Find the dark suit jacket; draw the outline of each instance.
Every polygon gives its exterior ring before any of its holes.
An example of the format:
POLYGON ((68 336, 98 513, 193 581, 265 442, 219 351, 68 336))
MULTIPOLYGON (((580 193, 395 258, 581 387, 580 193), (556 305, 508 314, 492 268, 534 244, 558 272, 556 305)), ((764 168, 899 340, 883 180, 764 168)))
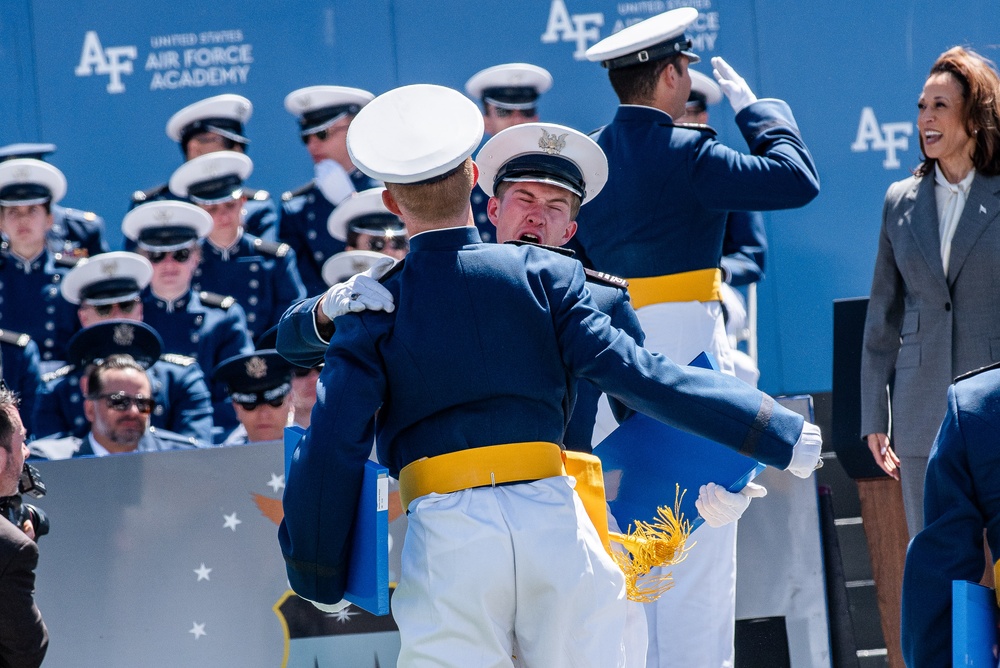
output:
POLYGON ((0 668, 33 668, 41 664, 47 650, 48 634, 40 613, 34 602, 34 570, 37 564, 38 552, 36 544, 6 519, 0 518, 0 668))

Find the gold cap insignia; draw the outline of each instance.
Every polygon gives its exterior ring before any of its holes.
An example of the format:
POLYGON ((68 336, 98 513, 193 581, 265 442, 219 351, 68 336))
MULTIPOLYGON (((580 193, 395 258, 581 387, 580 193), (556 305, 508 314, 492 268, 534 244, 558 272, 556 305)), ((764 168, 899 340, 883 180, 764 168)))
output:
POLYGON ((111 261, 105 261, 101 263, 101 273, 108 277, 112 277, 118 275, 118 262, 115 260, 111 261))
POLYGON ((255 379, 261 379, 265 377, 267 373, 267 366, 266 362, 262 357, 254 356, 245 362, 245 369, 248 376, 255 379))
POLYGON ((131 346, 134 340, 134 326, 127 324, 120 324, 115 326, 113 334, 113 342, 119 346, 131 346))
POLYGON ((538 142, 538 146, 546 153, 552 155, 559 155, 565 147, 566 143, 565 139, 568 133, 565 133, 557 136, 553 133, 547 133, 545 129, 541 129, 542 135, 538 142))

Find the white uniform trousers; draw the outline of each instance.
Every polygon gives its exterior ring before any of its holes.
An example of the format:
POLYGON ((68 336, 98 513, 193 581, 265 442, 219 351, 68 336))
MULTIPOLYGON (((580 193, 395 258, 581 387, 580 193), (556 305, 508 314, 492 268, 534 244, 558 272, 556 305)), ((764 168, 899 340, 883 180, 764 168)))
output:
POLYGON ((392 611, 401 636, 400 668, 478 668, 511 667, 515 651, 519 665, 529 668, 610 668, 624 665, 623 630, 626 614, 624 576, 605 551, 569 477, 555 477, 528 483, 479 488, 444 495, 430 494, 412 501, 402 556, 401 579, 392 599, 392 611))
MULTIPOLYGON (((656 602, 644 605, 648 626, 647 668, 713 668, 733 666, 734 646, 736 566, 736 522, 717 529, 703 525, 692 536, 693 546, 687 559, 670 570, 676 584, 656 602)), ((665 354, 677 364, 686 365, 703 351, 712 352, 722 372, 735 375, 732 352, 718 302, 657 303, 638 309, 636 313, 645 335, 644 347, 651 351, 665 354)), ((598 443, 617 426, 608 407, 606 398, 601 397, 593 443, 598 443)), ((673 498, 661 500, 664 505, 672 504, 673 498)), ((698 490, 687 490, 688 494, 697 495, 698 490)))

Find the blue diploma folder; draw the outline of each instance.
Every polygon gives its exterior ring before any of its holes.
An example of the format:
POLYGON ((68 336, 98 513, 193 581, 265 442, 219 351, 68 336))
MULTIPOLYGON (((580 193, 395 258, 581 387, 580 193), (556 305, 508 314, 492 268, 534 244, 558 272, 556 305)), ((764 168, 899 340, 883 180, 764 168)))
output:
MULTIPOLYGON (((388 534, 388 470, 373 461, 366 461, 361 492, 355 516, 351 544, 347 583, 344 598, 353 604, 375 615, 385 615, 389 613, 388 534)), ((287 478, 293 452, 306 432, 300 427, 294 426, 285 428, 285 473, 287 478)))
POLYGON ((952 602, 953 666, 996 668, 998 647, 998 608, 995 590, 971 582, 954 580, 952 591, 952 602))
MULTIPOLYGON (((698 515, 695 503, 701 486, 710 482, 722 485, 731 492, 738 492, 764 469, 764 465, 721 444, 689 434, 642 414, 637 413, 623 422, 596 447, 595 454, 601 459, 611 511, 623 530, 637 520, 651 522, 656 518, 658 506, 673 507, 678 483, 684 496, 680 507, 684 519, 691 521, 692 531, 705 521, 698 515), (617 494, 612 481, 617 478, 617 494)), ((689 366, 717 369, 715 362, 708 354, 702 353, 689 366)))

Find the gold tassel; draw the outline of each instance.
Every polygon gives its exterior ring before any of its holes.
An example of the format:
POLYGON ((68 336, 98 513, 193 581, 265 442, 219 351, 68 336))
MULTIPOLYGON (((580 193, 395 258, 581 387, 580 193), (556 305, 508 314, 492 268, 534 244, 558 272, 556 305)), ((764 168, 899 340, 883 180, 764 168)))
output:
POLYGON ((690 521, 684 519, 680 511, 680 506, 683 494, 677 484, 674 508, 662 506, 657 509, 657 518, 651 523, 636 521, 634 531, 630 525, 627 534, 610 532, 610 540, 622 546, 626 552, 614 551, 613 557, 626 576, 626 589, 629 600, 645 603, 653 602, 674 585, 672 573, 656 576, 649 575, 652 568, 673 566, 684 560, 687 552, 694 543, 686 545, 692 529, 690 521))

